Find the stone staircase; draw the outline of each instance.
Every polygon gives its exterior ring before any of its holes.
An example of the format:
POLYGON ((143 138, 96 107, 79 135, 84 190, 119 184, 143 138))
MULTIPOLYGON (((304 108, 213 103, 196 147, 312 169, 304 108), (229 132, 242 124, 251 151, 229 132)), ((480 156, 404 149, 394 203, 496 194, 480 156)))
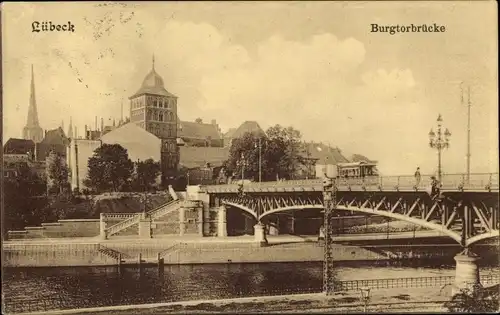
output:
POLYGON ((177 210, 184 205, 180 200, 173 200, 156 208, 151 210, 146 213, 139 213, 123 215, 122 214, 123 220, 105 229, 108 237, 139 223, 141 218, 145 218, 149 217, 153 220, 161 217, 169 213, 177 210))
POLYGON ((98 252, 108 257, 115 259, 121 263, 124 259, 129 258, 128 255, 107 247, 100 244, 99 243, 99 247, 98 252))

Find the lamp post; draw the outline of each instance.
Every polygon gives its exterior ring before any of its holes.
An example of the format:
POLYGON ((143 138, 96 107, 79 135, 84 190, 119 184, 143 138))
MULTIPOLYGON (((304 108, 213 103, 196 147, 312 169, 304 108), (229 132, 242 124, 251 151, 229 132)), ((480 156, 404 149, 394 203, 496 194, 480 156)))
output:
POLYGON ((258 146, 259 152, 259 184, 262 180, 261 172, 262 166, 262 149, 261 138, 260 136, 258 140, 258 144, 259 145, 255 144, 256 149, 258 146))
POLYGON ((431 148, 437 149, 438 153, 438 179, 440 183, 442 176, 441 158, 441 154, 442 150, 449 147, 449 138, 451 135, 450 131, 446 128, 443 134, 442 129, 442 117, 439 113, 437 120, 437 134, 432 129, 429 133, 429 144, 431 148))
POLYGON ((367 287, 362 287, 361 289, 360 287, 361 298, 364 303, 364 313, 367 313, 367 309, 370 298, 370 291, 371 289, 367 287))
POLYGON ((243 185, 244 175, 245 166, 247 166, 247 162, 246 162, 244 154, 242 152, 240 160, 237 163, 238 166, 241 166, 241 177, 242 183, 243 185))

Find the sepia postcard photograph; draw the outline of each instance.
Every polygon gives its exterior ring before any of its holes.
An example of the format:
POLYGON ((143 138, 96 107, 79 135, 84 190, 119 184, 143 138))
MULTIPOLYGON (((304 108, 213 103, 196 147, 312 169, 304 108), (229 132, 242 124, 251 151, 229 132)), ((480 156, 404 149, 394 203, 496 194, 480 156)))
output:
POLYGON ((500 241, 498 101, 498 10, 496 1, 118 1, 76 2, 2 2, 1 7, 1 107, 1 254, 2 314, 76 314, 105 315, 321 313, 500 313, 500 241))

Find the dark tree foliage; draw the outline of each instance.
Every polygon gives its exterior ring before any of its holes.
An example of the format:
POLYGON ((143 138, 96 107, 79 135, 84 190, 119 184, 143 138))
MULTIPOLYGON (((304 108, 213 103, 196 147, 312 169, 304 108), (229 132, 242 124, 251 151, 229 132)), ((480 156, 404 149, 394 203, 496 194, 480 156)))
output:
POLYGON ((259 138, 261 149, 261 175, 263 181, 272 181, 280 178, 293 179, 298 170, 306 164, 305 160, 302 156, 301 133, 291 127, 285 128, 277 125, 268 129, 266 133, 267 137, 263 135, 257 135, 253 133, 246 133, 239 139, 234 139, 230 149, 229 159, 224 162, 223 166, 226 176, 233 176, 234 180, 241 179, 242 171, 244 172, 243 177, 257 182, 259 178, 259 138))
POLYGON ((146 159, 148 160, 135 162, 135 173, 133 177, 132 186, 133 191, 148 191, 153 189, 157 186, 155 185, 157 177, 161 174, 161 168, 160 163, 156 162, 152 159, 146 159))
POLYGON ((93 156, 89 158, 88 169, 88 175, 85 181, 85 185, 93 191, 97 193, 112 191, 114 192, 124 190, 130 183, 130 179, 134 169, 133 163, 128 156, 127 150, 118 144, 103 144, 102 146, 96 149, 93 156))
POLYGON ((444 306, 448 309, 449 312, 456 313, 485 313, 498 311, 499 304, 498 285, 491 288, 484 288, 479 286, 469 289, 462 289, 459 293, 454 295, 450 301, 446 302, 444 306))
POLYGON ((4 178, 4 193, 3 197, 4 203, 4 231, 22 229, 27 226, 33 226, 38 224, 55 218, 48 207, 48 202, 46 194, 46 183, 45 179, 39 176, 30 168, 28 164, 24 163, 17 163, 14 167, 16 173, 15 177, 4 178))
POLYGON ((293 178, 300 168, 307 165, 306 159, 302 156, 304 152, 301 141, 301 132, 291 127, 283 127, 279 125, 275 125, 267 130, 266 133, 271 142, 277 143, 280 148, 283 148, 283 154, 278 165, 280 170, 285 173, 282 177, 289 179, 293 178))
POLYGON ((51 153, 47 159, 47 173, 49 185, 49 191, 57 193, 61 195, 65 192, 69 190, 69 184, 68 180, 69 170, 62 156, 55 153, 51 153))

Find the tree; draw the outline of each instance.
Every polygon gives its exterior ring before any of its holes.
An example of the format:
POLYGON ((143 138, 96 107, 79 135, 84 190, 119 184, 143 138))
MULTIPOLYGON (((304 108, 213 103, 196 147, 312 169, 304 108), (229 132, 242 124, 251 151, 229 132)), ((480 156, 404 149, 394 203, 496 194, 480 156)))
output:
POLYGON ((278 125, 267 129, 267 136, 250 133, 244 134, 241 138, 233 140, 230 150, 229 158, 224 162, 223 166, 226 176, 232 175, 236 179, 240 178, 243 167, 244 169, 244 178, 257 181, 259 177, 259 137, 261 148, 261 163, 262 181, 269 181, 276 180, 276 177, 281 178, 293 178, 301 166, 305 165, 306 161, 302 156, 302 148, 300 140, 301 137, 300 132, 291 127, 285 128, 278 125))
POLYGON ((144 161, 135 162, 135 166, 136 172, 135 171, 132 187, 136 190, 143 191, 147 191, 153 188, 157 178, 161 172, 161 168, 159 163, 150 158, 144 161))
POLYGON ((69 184, 68 179, 69 170, 62 156, 56 153, 51 153, 47 159, 47 172, 49 189, 57 191, 62 194, 64 189, 68 187, 69 184))
POLYGON ((284 151, 279 163, 279 169, 285 172, 284 178, 293 178, 301 166, 308 166, 307 161, 304 157, 303 153, 303 149, 301 141, 301 132, 291 127, 281 127, 279 124, 269 128, 266 133, 269 139, 273 142, 277 142, 280 147, 284 147, 284 151))
POLYGON ((39 224, 52 218, 47 208, 46 184, 45 180, 34 172, 26 162, 22 162, 6 166, 14 170, 16 175, 12 177, 8 177, 4 178, 4 192, 3 196, 4 204, 4 232, 10 230, 21 229, 26 226, 39 224))
POLYGON ((446 302, 444 306, 451 312, 456 313, 480 313, 493 312, 497 311, 499 306, 498 295, 498 284, 489 290, 479 286, 469 289, 462 289, 459 293, 454 295, 450 301, 446 302))
POLYGON ((99 193, 109 191, 119 191, 125 188, 125 186, 129 184, 134 167, 133 163, 128 156, 127 150, 118 144, 104 144, 95 150, 93 156, 89 158, 88 167, 88 174, 84 184, 94 191, 99 193))

